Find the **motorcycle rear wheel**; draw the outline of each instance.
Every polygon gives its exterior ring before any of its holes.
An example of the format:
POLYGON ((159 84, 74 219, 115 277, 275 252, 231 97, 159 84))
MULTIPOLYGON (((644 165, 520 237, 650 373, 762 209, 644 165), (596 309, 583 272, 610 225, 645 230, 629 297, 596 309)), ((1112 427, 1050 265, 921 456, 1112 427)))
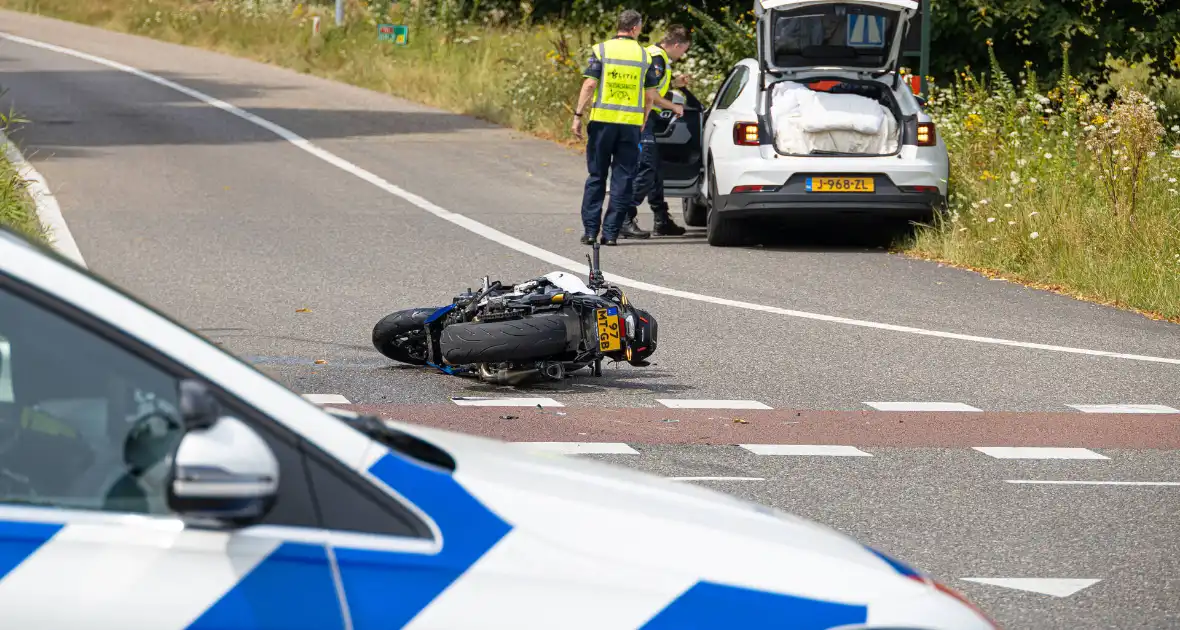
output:
POLYGON ((576 326, 578 319, 557 315, 540 315, 521 319, 484 323, 464 323, 451 325, 443 329, 439 342, 442 355, 446 363, 453 365, 531 361, 554 358, 566 353, 568 344, 567 321, 576 326))
POLYGON ((428 339, 423 329, 425 321, 439 307, 421 307, 396 311, 386 316, 375 325, 372 335, 373 345, 382 355, 395 361, 412 365, 424 365, 427 347, 428 339))

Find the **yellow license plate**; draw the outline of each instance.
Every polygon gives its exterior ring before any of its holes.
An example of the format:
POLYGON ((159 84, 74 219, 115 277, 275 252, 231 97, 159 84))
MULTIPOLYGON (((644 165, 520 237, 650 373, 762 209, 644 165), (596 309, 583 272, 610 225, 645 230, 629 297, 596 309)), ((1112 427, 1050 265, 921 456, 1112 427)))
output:
POLYGON ((870 177, 813 177, 806 180, 806 188, 808 192, 846 192, 851 193, 874 192, 874 180, 870 177))
POLYGON ((615 308, 607 309, 596 309, 596 317, 599 339, 599 345, 600 351, 605 353, 619 350, 622 345, 620 325, 618 314, 611 314, 611 311, 618 312, 615 308))

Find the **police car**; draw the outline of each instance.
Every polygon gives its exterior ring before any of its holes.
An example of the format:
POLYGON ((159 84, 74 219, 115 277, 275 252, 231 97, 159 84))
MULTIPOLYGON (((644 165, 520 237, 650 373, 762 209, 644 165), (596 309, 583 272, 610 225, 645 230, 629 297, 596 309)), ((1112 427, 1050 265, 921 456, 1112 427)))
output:
POLYGON ((121 630, 212 629, 224 630, 521 629, 861 628, 986 630, 994 626, 966 600, 910 568, 831 530, 727 495, 594 462, 535 454, 502 442, 322 409, 94 275, 6 231, 0 235, 0 628, 121 630))

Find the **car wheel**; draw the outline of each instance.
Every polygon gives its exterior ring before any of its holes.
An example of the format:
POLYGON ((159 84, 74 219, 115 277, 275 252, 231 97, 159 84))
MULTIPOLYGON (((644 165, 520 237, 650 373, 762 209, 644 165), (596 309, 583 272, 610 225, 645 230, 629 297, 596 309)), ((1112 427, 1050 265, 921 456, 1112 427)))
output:
POLYGON ((725 219, 717 209, 718 191, 711 161, 708 175, 709 197, 709 203, 707 209, 707 241, 710 246, 725 247, 742 244, 743 238, 739 225, 733 219, 725 219))

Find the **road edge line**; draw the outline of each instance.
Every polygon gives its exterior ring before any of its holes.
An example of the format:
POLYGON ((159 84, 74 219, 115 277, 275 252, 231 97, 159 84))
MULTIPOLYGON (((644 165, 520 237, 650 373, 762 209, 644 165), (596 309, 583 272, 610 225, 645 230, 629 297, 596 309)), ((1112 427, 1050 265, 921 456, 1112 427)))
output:
POLYGON ((27 182, 27 190, 34 203, 38 221, 47 232, 51 247, 64 257, 68 258, 83 268, 88 267, 67 225, 58 203, 43 175, 29 162, 9 136, 0 129, 0 142, 4 147, 5 156, 15 169, 20 177, 27 182))
MULTIPOLYGON (((115 61, 73 49, 0 31, 0 39, 60 53, 137 76, 224 111, 273 133, 290 144, 437 217, 517 252, 577 273, 586 271, 585 265, 517 238, 466 216, 443 208, 416 194, 397 186, 381 177, 315 144, 285 127, 217 98, 149 72, 115 61)), ((1180 358, 1169 358, 1011 340, 919 328, 802 311, 694 293, 632 279, 604 272, 605 279, 616 284, 643 291, 700 302, 817 321, 962 341, 1091 356, 1099 356, 1147 362, 1180 365, 1180 358)))

